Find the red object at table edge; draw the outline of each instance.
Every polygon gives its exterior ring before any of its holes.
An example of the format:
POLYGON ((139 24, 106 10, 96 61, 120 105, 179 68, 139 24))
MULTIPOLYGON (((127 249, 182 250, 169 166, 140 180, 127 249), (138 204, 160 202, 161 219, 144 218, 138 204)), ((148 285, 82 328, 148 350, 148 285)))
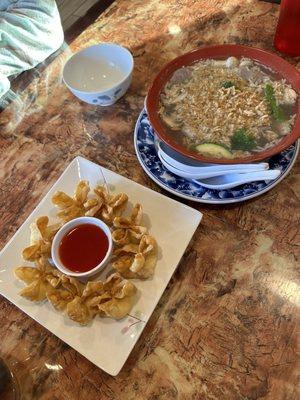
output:
POLYGON ((280 13, 277 27, 274 42, 274 46, 278 51, 288 55, 295 56, 300 56, 300 0, 282 0, 280 7, 280 13))

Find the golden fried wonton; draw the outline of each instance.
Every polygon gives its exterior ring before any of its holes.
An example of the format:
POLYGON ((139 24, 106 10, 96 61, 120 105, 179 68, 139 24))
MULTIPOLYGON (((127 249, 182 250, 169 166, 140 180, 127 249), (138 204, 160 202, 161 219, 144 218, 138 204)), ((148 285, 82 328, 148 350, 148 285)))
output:
POLYGON ((27 285, 21 290, 20 295, 32 301, 41 301, 46 299, 58 310, 66 313, 70 319, 82 325, 88 324, 96 315, 119 319, 125 317, 132 308, 137 290, 134 284, 123 278, 131 278, 146 279, 153 275, 157 259, 157 245, 155 239, 149 235, 146 227, 142 225, 143 208, 139 203, 134 206, 130 215, 126 217, 122 216, 128 202, 128 197, 124 192, 114 195, 110 194, 104 186, 96 186, 91 193, 88 181, 81 180, 78 184, 72 197, 61 191, 56 192, 52 197, 52 201, 58 209, 57 215, 61 219, 62 223, 49 225, 49 220, 47 216, 39 217, 31 226, 30 245, 23 250, 23 259, 36 263, 34 267, 22 266, 15 269, 15 276, 27 285), (110 226, 114 245, 112 266, 117 272, 112 274, 104 281, 90 281, 85 284, 74 277, 63 274, 50 264, 52 239, 63 223, 80 216, 89 216, 100 218, 110 226))
POLYGON ((140 245, 131 244, 127 244, 122 247, 118 248, 114 250, 114 260, 112 267, 121 274, 124 278, 133 278, 146 279, 152 276, 154 272, 155 267, 157 260, 157 245, 155 240, 152 236, 148 235, 143 235, 139 244, 140 245))
POLYGON ((64 311, 66 308, 68 303, 72 301, 74 297, 68 290, 62 289, 57 289, 55 290, 51 290, 47 292, 47 298, 49 302, 53 305, 53 307, 60 311, 64 311))
POLYGON ((14 272, 16 277, 24 282, 28 285, 22 289, 19 294, 29 300, 34 301, 41 301, 47 299, 57 310, 66 312, 70 319, 83 325, 88 324, 95 315, 106 316, 119 319, 124 317, 132 307, 136 291, 136 287, 130 282, 125 280, 118 274, 113 274, 105 281, 89 281, 86 285, 74 278, 61 273, 45 261, 40 261, 36 263, 37 267, 17 267, 14 272))
POLYGON ((51 253, 51 244, 54 236, 61 226, 61 224, 48 225, 49 221, 48 216, 43 216, 38 218, 35 222, 30 225, 31 234, 30 237, 30 245, 23 250, 22 254, 24 259, 28 261, 35 261, 42 257, 50 257, 51 253))
POLYGON ((77 296, 72 300, 72 301, 67 304, 67 313, 68 317, 76 322, 80 323, 81 325, 85 325, 89 323, 92 318, 92 314, 90 313, 88 308, 84 301, 83 301, 81 297, 77 296))

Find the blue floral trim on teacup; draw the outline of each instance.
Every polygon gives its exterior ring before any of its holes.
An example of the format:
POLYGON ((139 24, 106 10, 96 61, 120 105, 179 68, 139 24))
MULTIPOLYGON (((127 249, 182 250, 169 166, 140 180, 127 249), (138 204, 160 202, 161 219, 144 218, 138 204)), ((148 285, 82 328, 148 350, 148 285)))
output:
POLYGON ((95 104, 106 105, 113 103, 114 100, 109 96, 107 95, 101 95, 91 101, 95 104))
POLYGON ((117 96, 122 90, 122 88, 120 88, 116 90, 114 94, 115 97, 117 97, 117 96))

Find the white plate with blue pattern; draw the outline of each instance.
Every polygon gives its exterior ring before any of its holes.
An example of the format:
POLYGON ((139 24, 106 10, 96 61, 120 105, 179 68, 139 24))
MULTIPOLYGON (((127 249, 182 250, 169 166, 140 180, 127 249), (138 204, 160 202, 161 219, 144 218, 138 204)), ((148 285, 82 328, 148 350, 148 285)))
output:
POLYGON ((227 204, 240 202, 248 200, 267 192, 279 183, 290 171, 296 161, 300 145, 299 139, 296 143, 280 153, 266 160, 269 164, 269 169, 281 169, 281 174, 277 179, 270 181, 251 182, 232 189, 222 190, 214 190, 208 189, 187 179, 179 177, 166 169, 162 164, 157 154, 156 148, 154 143, 155 135, 148 119, 146 111, 144 109, 140 115, 135 126, 134 139, 135 148, 138 159, 142 167, 149 177, 160 186, 166 190, 182 198, 202 203, 213 204, 227 204))

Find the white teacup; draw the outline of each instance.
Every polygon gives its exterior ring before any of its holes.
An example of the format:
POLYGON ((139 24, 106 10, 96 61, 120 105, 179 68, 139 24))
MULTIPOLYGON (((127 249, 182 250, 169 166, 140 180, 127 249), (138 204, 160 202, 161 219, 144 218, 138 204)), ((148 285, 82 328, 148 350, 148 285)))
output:
POLYGON ((86 48, 73 55, 67 62, 64 67, 63 74, 63 80, 72 93, 81 100, 90 104, 105 106, 114 104, 118 99, 124 95, 131 83, 134 61, 131 53, 123 47, 116 44, 108 43, 103 43, 86 48))

